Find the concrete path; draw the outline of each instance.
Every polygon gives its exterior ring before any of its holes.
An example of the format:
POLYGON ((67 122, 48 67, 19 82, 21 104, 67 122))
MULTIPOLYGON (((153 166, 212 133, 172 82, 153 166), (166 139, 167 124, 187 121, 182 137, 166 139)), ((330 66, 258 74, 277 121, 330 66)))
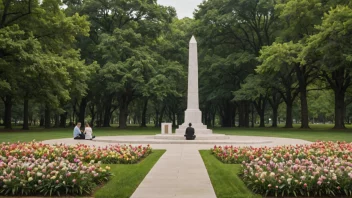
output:
POLYGON ((132 198, 169 198, 173 197, 182 198, 216 198, 216 196, 206 169, 202 159, 198 151, 194 146, 184 145, 174 145, 169 147, 164 155, 159 160, 143 181, 139 186, 132 196, 132 198))
MULTIPOLYGON (((198 144, 200 143, 192 144, 162 144, 162 142, 154 143, 150 141, 152 149, 165 149, 167 150, 147 175, 131 197, 133 198, 168 198, 172 197, 183 198, 215 198, 216 196, 206 169, 198 150, 207 150, 211 148, 215 145, 224 145, 219 141, 214 141, 213 144, 198 144)), ((240 136, 232 136, 233 143, 228 143, 225 145, 243 146, 251 146, 255 147, 284 145, 297 144, 306 144, 311 143, 303 140, 283 138, 263 137, 240 136), (264 141, 261 143, 253 141, 264 141), (255 143, 251 145, 249 142, 255 143)), ((111 139, 116 141, 117 144, 120 139, 122 145, 126 143, 130 140, 133 145, 139 145, 138 141, 139 139, 144 146, 147 142, 145 136, 118 136, 114 137, 98 137, 97 141, 75 140, 69 138, 43 141, 45 143, 52 144, 63 143, 67 145, 81 143, 89 145, 103 146, 111 144, 103 141, 99 143, 99 139, 111 139)))

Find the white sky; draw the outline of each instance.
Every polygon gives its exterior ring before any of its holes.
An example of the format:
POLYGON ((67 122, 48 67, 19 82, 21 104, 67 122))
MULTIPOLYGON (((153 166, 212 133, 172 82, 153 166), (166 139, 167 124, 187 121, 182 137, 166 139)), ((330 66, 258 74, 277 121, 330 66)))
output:
POLYGON ((203 2, 203 0, 157 0, 158 4, 164 5, 167 6, 171 6, 175 8, 176 9, 178 18, 181 19, 185 17, 188 17, 193 18, 193 13, 196 8, 198 8, 197 6, 203 2))

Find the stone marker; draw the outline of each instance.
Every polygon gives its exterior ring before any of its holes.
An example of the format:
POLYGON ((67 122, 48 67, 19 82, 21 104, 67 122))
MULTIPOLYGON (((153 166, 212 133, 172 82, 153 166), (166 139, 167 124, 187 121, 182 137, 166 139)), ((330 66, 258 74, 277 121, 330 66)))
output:
POLYGON ((199 109, 199 103, 198 80, 198 61, 197 44, 196 40, 193 35, 189 44, 189 57, 188 80, 188 87, 187 104, 187 108, 185 112, 185 122, 176 129, 176 134, 184 134, 187 127, 189 123, 192 123, 192 126, 195 130, 195 135, 204 134, 212 134, 212 130, 207 129, 206 125, 203 125, 202 120, 202 113, 199 109))
POLYGON ((172 123, 161 123, 161 134, 172 135, 172 123))

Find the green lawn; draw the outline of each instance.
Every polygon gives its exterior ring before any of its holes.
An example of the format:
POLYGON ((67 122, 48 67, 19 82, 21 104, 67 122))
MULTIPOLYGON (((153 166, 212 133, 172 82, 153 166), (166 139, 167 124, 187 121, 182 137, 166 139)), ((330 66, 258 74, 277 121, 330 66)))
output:
POLYGON ((201 150, 200 153, 207 169, 210 178, 217 197, 218 198, 260 198, 260 195, 255 195, 246 187, 242 181, 238 176, 240 169, 240 165, 236 164, 225 164, 221 162, 212 155, 209 150, 201 150))
POLYGON ((295 125, 293 129, 288 129, 280 127, 276 128, 267 127, 265 128, 257 128, 259 127, 245 129, 241 128, 215 128, 214 133, 220 133, 229 135, 250 136, 260 136, 273 137, 294 138, 301 139, 311 141, 316 141, 320 140, 325 141, 343 141, 352 142, 352 130, 348 124, 348 129, 344 130, 332 130, 333 125, 326 124, 326 125, 320 124, 322 125, 311 125, 311 129, 300 129, 298 125, 295 125))
POLYGON ((129 165, 122 164, 118 164, 110 165, 112 174, 114 175, 108 183, 94 193, 94 197, 101 198, 109 197, 128 198, 130 197, 154 165, 164 153, 166 150, 154 150, 152 154, 139 163, 137 164, 127 164, 129 165))
MULTIPOLYGON (((71 138, 73 135, 73 128, 57 128, 47 129, 36 127, 29 130, 30 131, 25 131, 17 129, 10 131, 0 130, 0 142, 7 142, 26 141, 26 142, 34 140, 40 141, 45 140, 51 139, 66 138, 71 138)), ((99 136, 108 136, 129 135, 154 135, 160 133, 160 129, 157 129, 153 127, 142 128, 140 127, 132 126, 127 129, 118 129, 117 127, 103 128, 93 128, 94 135, 99 136)))
MULTIPOLYGON (((229 135, 254 136, 280 137, 304 139, 310 141, 324 140, 339 141, 345 141, 352 142, 352 133, 351 124, 346 126, 350 129, 344 130, 330 130, 334 125, 326 124, 315 125, 311 125, 311 129, 305 130, 299 129, 299 125, 294 125, 295 128, 289 129, 282 128, 282 124, 279 128, 270 128, 272 127, 261 128, 257 127, 253 128, 223 128, 217 127, 213 129, 215 133, 223 133, 229 135)), ((40 141, 49 139, 66 138, 72 137, 73 127, 62 129, 46 129, 35 127, 28 131, 23 131, 18 128, 12 131, 0 130, 0 142, 30 141, 34 140, 40 141)), ((152 126, 146 128, 142 128, 137 126, 130 126, 126 129, 118 129, 116 126, 108 128, 93 128, 94 133, 97 137, 102 136, 134 135, 152 135, 160 133, 160 128, 156 128, 152 126)))

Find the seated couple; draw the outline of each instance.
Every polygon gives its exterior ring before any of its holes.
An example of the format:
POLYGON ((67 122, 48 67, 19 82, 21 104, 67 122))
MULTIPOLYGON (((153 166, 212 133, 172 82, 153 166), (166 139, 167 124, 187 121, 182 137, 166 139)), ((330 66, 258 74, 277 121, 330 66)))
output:
POLYGON ((189 127, 186 128, 185 135, 184 135, 186 138, 186 140, 194 140, 196 137, 194 128, 190 127, 193 125, 190 123, 189 122, 189 127))
POLYGON ((82 139, 91 140, 96 137, 91 134, 93 134, 92 129, 87 122, 85 125, 85 129, 83 133, 82 132, 80 129, 81 125, 81 124, 82 123, 78 122, 74 129, 73 134, 74 139, 82 139))

